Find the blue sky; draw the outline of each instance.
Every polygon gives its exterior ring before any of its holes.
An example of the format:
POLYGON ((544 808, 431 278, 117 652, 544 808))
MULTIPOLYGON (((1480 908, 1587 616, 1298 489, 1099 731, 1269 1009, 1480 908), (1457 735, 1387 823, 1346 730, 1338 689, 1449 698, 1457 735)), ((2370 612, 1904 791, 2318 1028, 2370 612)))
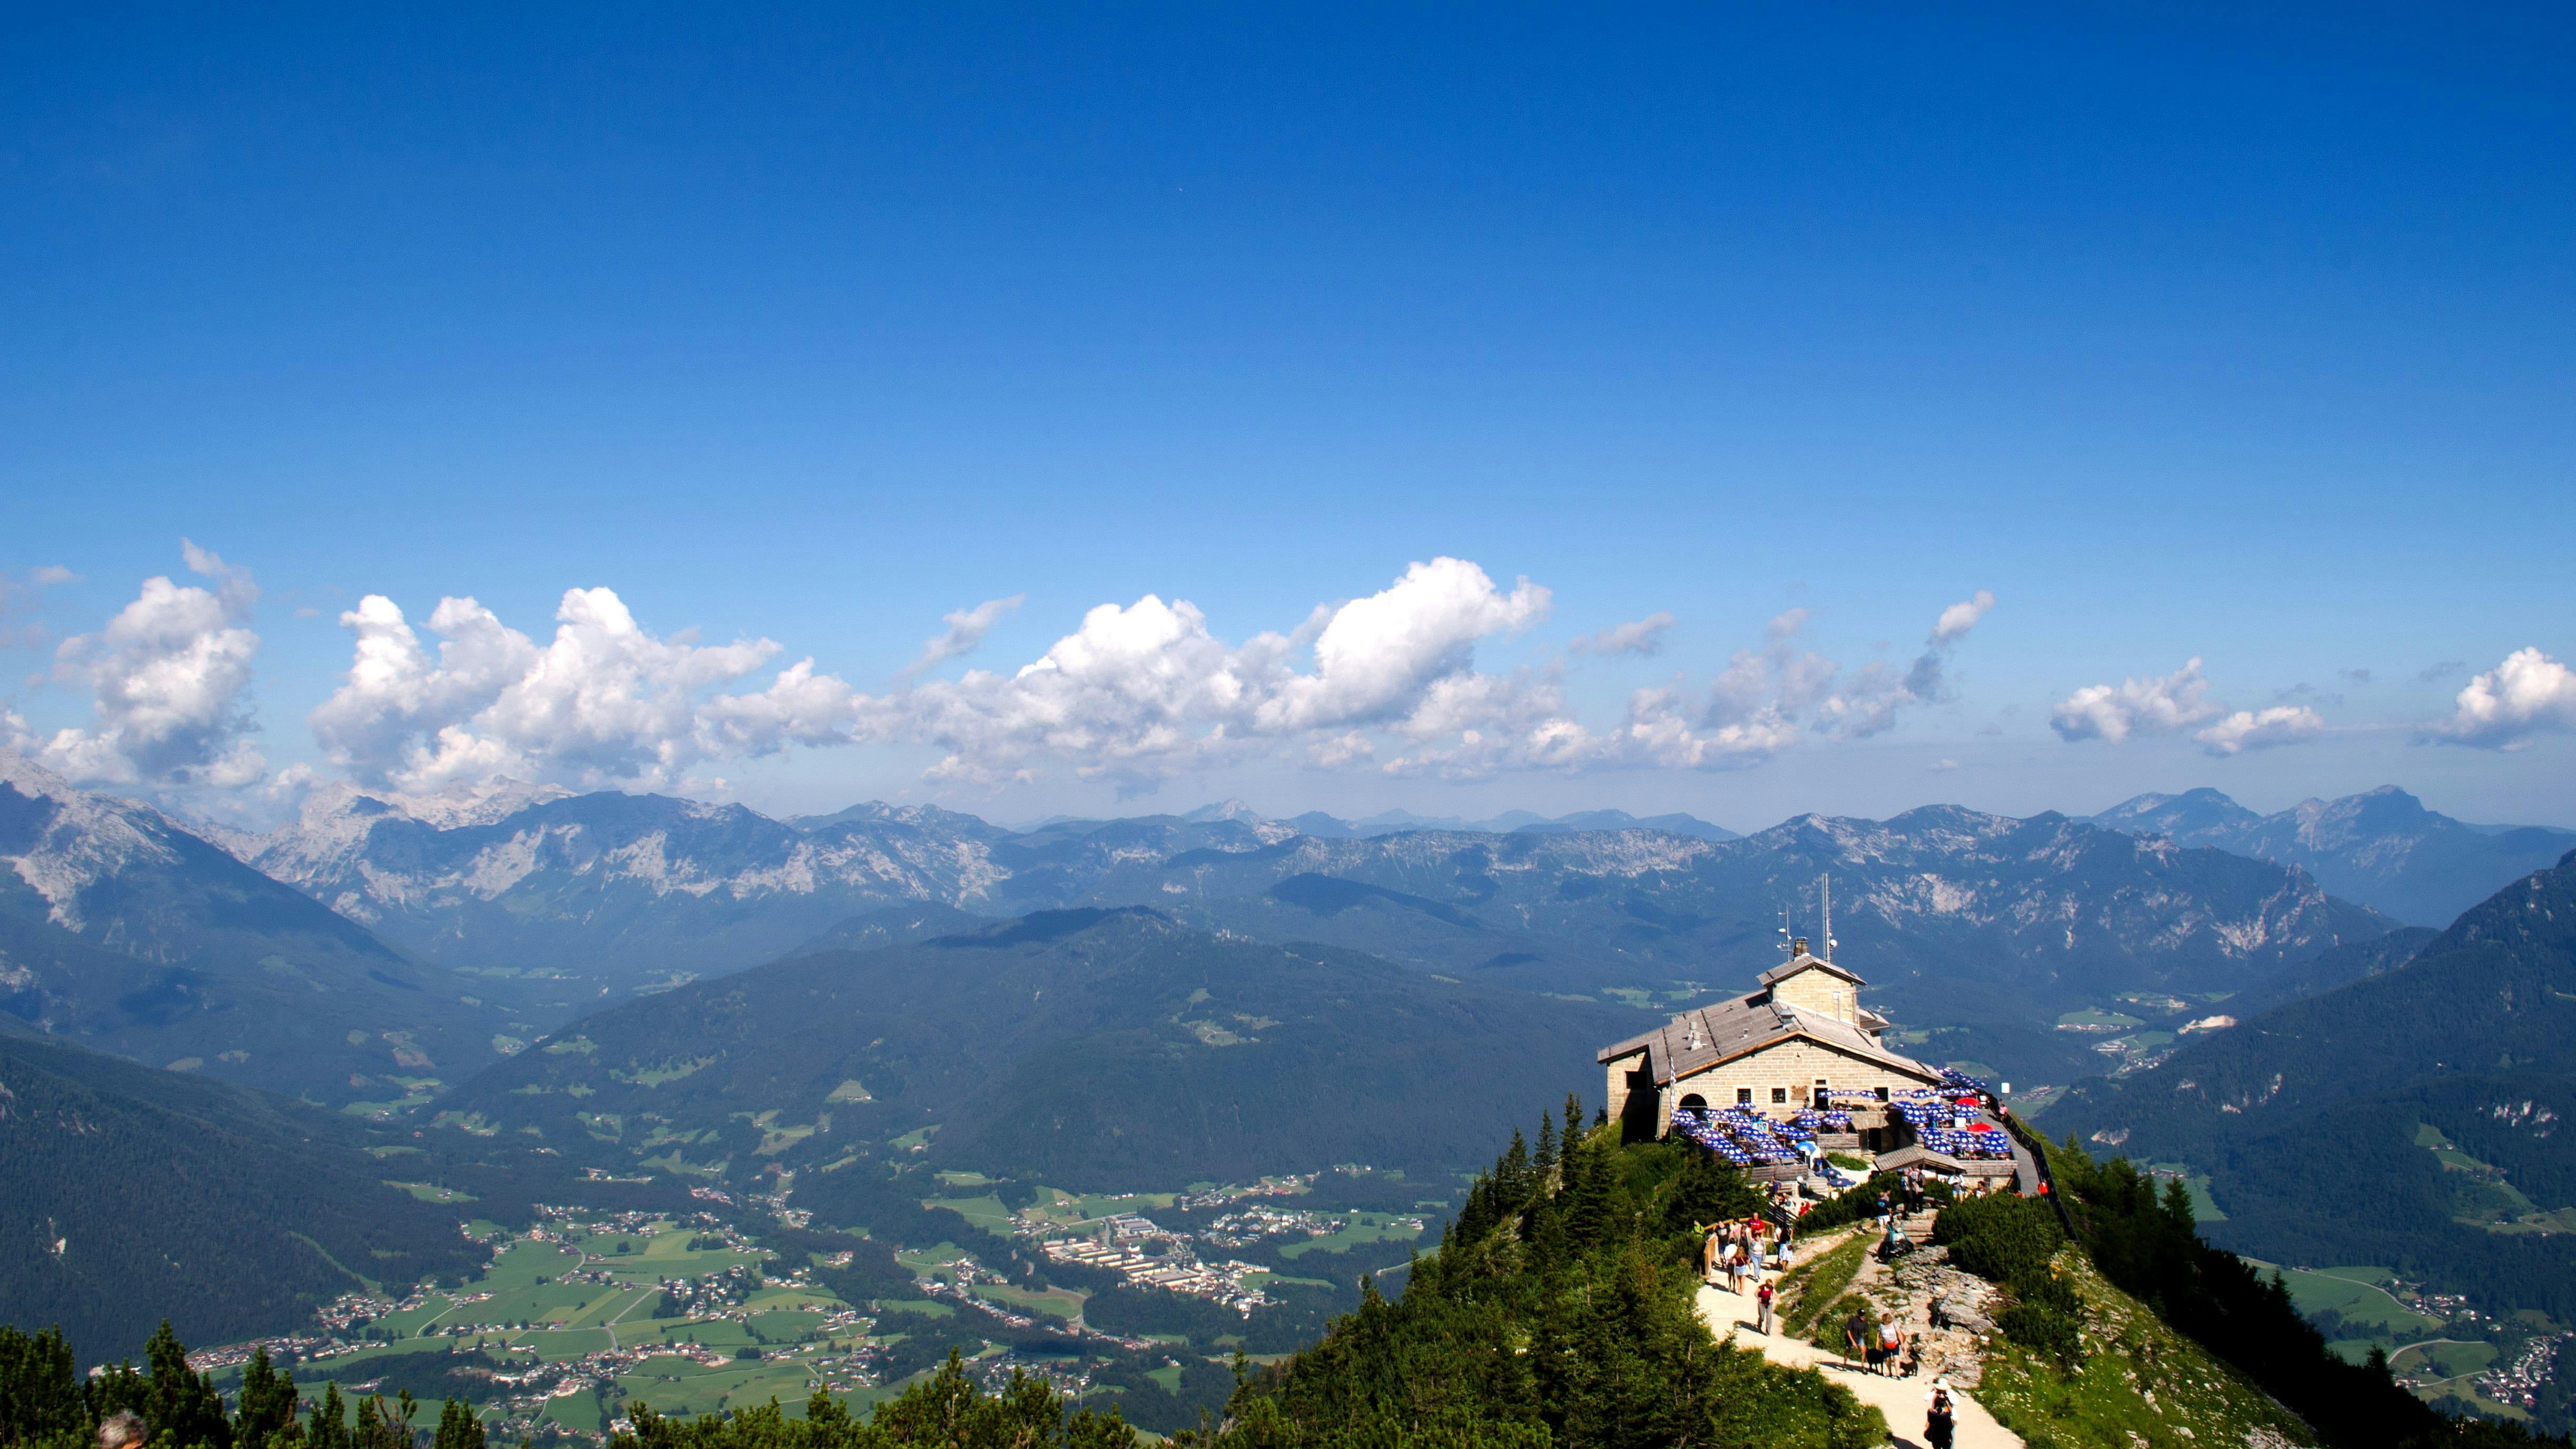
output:
POLYGON ((1937 799, 2026 813, 2211 782, 2262 808, 2394 781, 2465 817, 2576 823, 2576 590, 2568 555, 2575 88, 2562 10, 2270 12, 2130 5, 1933 17, 1896 8, 1243 14, 1126 8, 1085 16, 616 12, 411 17, 70 15, 28 27, 0 65, 0 269, 13 343, 0 351, 0 616, 18 745, 96 784, 257 814, 316 778, 429 789, 504 773, 735 796, 778 811, 928 797, 1006 817, 1246 798, 1267 811, 1685 809, 1743 827, 1809 808, 1879 815, 1937 799), (549 705, 529 678, 454 669, 352 699, 350 609, 383 595, 432 659, 438 601, 468 596, 542 652, 568 589, 613 590, 644 653, 549 705), (1035 694, 1013 676, 1110 603, 1194 604, 1169 646, 1035 694), (1336 679, 1298 626, 1445 557, 1470 563, 1343 625, 1336 679), (1010 598, 973 651, 906 673, 951 612, 1010 598), (1780 668, 1752 694, 1712 685, 1795 609, 1780 668), (1572 651, 1578 638, 1668 613, 1652 654, 1572 651), (1994 604, 1934 652, 1934 620, 1984 589, 1994 604), (817 685, 787 705, 776 671, 810 656, 817 685), (2483 676, 2500 704, 2470 719, 2454 697, 2483 676), (112 632, 153 575, 175 591, 112 632), (1890 684, 1937 652, 1937 687, 1890 684), (225 562, 191 574, 182 537, 225 562))

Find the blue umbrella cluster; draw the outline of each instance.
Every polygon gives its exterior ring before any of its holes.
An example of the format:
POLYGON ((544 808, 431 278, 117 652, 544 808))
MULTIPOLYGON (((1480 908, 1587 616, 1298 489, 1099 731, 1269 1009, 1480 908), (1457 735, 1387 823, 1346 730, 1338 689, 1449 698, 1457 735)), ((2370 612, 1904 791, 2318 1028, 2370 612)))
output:
POLYGON ((1813 1132, 1790 1124, 1776 1123, 1744 1108, 1709 1109, 1681 1107, 1674 1115, 1674 1127, 1724 1162, 1740 1167, 1780 1165, 1801 1160, 1792 1143, 1812 1139, 1813 1132))
POLYGON ((1853 1129, 1849 1112, 1838 1110, 1818 1111, 1809 1107, 1796 1113, 1791 1122, 1810 1140, 1816 1132, 1847 1133, 1853 1129))
POLYGON ((1918 1141, 1928 1149, 1960 1159, 1999 1159, 2011 1157, 2009 1138, 2001 1130, 1963 1130, 1962 1124, 1983 1115, 1974 1105, 1962 1106, 1953 1095, 1924 1089, 1900 1093, 1890 1104, 1910 1125, 1918 1141))

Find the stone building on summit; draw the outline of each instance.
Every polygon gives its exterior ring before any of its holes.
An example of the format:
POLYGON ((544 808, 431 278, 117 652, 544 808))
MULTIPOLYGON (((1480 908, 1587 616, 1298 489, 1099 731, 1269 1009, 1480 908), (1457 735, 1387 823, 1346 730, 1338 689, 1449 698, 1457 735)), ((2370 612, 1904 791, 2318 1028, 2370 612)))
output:
POLYGON ((1760 976, 1758 991, 1676 1015, 1662 1026, 1603 1049, 1596 1058, 1606 1072, 1607 1110, 1631 1140, 1660 1138, 1670 1131, 1677 1108, 1741 1106, 1783 1120, 1803 1108, 1854 1107, 1854 1125, 1864 1139, 1887 1127, 1886 1115, 1858 1103, 1856 1097, 1885 1102, 1898 1091, 1942 1086, 1942 1071, 1887 1049, 1879 1039, 1889 1022, 1858 1004, 1862 978, 1830 960, 1830 937, 1823 956, 1811 953, 1804 937, 1783 946, 1789 960, 1760 976))

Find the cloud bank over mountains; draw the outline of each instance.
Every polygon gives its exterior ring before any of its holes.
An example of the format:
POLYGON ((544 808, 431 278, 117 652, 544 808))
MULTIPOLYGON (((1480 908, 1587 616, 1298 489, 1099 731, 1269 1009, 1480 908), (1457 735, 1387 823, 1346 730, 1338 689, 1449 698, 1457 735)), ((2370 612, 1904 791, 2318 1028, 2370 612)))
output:
MULTIPOLYGON (((2173 736, 2189 730, 2207 753, 2218 757, 2318 740, 2330 731, 2325 719, 2312 705, 2290 704, 2233 712, 2211 698, 2201 658, 2195 656, 2171 676, 2130 677, 2117 685, 2099 684, 2077 689, 2053 708, 2050 725, 2066 742, 2101 741, 2116 744, 2133 737, 2173 736)), ((2456 695, 2451 716, 2419 724, 2412 731, 2417 742, 2511 751, 2525 748, 2546 732, 2576 732, 2576 673, 2533 646, 2511 653, 2496 669, 2475 675, 2456 695)), ((2455 676, 2457 666, 2443 665, 2423 672, 2422 683, 2455 676)), ((2367 684, 2367 670, 2346 670, 2345 678, 2367 684)), ((2288 694, 2316 694, 2307 685, 2288 694)))
MULTIPOLYGON (((568 589, 547 638, 514 628, 472 597, 444 597, 417 623, 387 595, 368 595, 338 620, 353 638, 350 667, 307 721, 329 767, 364 788, 418 795, 507 777, 575 788, 692 788, 714 767, 801 747, 902 746, 937 750, 931 781, 994 786, 1061 770, 1133 793, 1195 771, 1259 762, 1410 777, 1477 779, 1513 771, 1718 770, 1753 767, 1805 742, 1855 742, 1894 730, 1909 712, 1951 700, 1950 662, 1997 601, 1981 589, 1940 609, 1910 661, 1876 659, 1848 667, 1808 646, 1809 611, 1783 612, 1711 678, 1636 688, 1615 725, 1586 725, 1566 701, 1567 672, 1588 662, 1653 657, 1679 623, 1671 610, 1608 626, 1513 668, 1480 667, 1478 651, 1547 623, 1557 603, 1548 588, 1523 577, 1504 587, 1473 562, 1446 556, 1412 564, 1377 593, 1312 609, 1295 627, 1227 641, 1192 602, 1146 594, 1130 604, 1102 603, 1024 666, 933 673, 976 652, 1025 595, 958 609, 884 689, 861 689, 764 637, 709 644, 687 631, 655 636, 610 587, 568 589)), ((0 711, 0 740, 73 779, 95 784, 287 794, 315 778, 304 766, 274 775, 252 739, 255 583, 248 571, 183 541, 193 584, 155 576, 102 629, 63 641, 46 680, 90 694, 94 718, 41 737, 0 711)), ((2063 741, 2109 743, 2183 735, 2217 757, 2315 741, 2330 727, 2306 702, 2230 711, 2193 657, 2174 673, 2079 687, 2055 704, 2048 722, 2063 741)), ((2448 717, 2414 726, 2419 741, 2515 750, 2546 730, 2576 730, 2576 674, 2533 647, 2468 680, 2448 717)))
POLYGON ((2477 675, 2457 694, 2452 717, 2425 726, 2421 737, 2436 742, 2511 750, 2524 748, 2542 731, 2576 731, 2576 672, 2533 647, 2511 653, 2495 670, 2477 675))
MULTIPOLYGON (((0 714, 0 740, 75 781, 119 785, 178 783, 232 789, 264 778, 268 764, 248 735, 255 729, 249 696, 259 637, 249 626, 259 591, 250 573, 183 539, 183 561, 212 589, 156 576, 98 632, 66 638, 56 651, 52 682, 88 689, 94 702, 94 723, 37 738, 15 714, 0 714)), ((31 581, 39 585, 71 581, 68 569, 39 569, 31 581)))
POLYGON ((2117 744, 2130 738, 2172 736, 2205 724, 2191 736, 2211 755, 2220 757, 2315 740, 2327 731, 2324 718, 2307 705, 2284 705, 2231 712, 2210 697, 2202 659, 2195 656, 2171 676, 2125 679, 2120 685, 2091 685, 2073 692, 2053 709, 2050 727, 2068 743, 2096 740, 2117 744))

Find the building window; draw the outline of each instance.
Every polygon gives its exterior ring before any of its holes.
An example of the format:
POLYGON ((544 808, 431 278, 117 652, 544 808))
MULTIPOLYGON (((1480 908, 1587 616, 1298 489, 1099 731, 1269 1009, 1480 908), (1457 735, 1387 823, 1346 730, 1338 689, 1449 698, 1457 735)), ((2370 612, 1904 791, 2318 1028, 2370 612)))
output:
POLYGON ((1879 1100, 1883 1102, 1890 1100, 1890 1089, 1883 1086, 1876 1089, 1876 1095, 1879 1100))
POLYGON ((1788 1099, 1788 1089, 1784 1087, 1773 1087, 1770 1096, 1772 1104, 1785 1105, 1788 1099))
POLYGON ((1736 1098, 1738 1106, 1748 1106, 1752 1104, 1752 1089, 1748 1087, 1739 1087, 1736 1093, 1736 1098))

